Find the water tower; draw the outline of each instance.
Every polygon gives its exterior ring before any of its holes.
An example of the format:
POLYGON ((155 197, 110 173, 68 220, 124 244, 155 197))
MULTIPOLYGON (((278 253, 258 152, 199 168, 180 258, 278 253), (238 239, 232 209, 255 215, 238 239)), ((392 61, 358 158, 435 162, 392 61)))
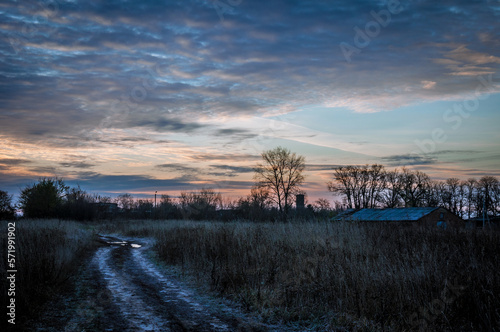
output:
POLYGON ((305 207, 305 198, 304 194, 297 194, 296 197, 296 209, 299 210, 303 210, 305 207))

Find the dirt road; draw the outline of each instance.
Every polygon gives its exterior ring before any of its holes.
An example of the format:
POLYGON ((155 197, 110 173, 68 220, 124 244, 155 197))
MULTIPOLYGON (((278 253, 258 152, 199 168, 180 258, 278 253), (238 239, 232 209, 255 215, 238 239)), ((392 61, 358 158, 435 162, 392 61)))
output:
POLYGON ((147 239, 121 239, 110 236, 100 236, 98 241, 102 243, 79 276, 70 295, 63 296, 51 304, 36 327, 38 331, 186 331, 279 331, 284 329, 261 323, 220 302, 197 294, 187 287, 172 274, 154 264, 150 257, 152 241, 147 239))

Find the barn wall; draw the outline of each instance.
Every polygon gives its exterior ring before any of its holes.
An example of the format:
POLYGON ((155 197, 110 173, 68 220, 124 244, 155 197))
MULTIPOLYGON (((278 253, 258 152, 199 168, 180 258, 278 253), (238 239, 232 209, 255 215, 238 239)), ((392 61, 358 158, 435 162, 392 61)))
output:
POLYGON ((447 227, 464 227, 465 223, 462 219, 449 211, 443 208, 439 208, 418 220, 419 224, 431 227, 436 227, 438 222, 442 221, 446 222, 447 227), (443 213, 443 218, 441 218, 441 213, 443 213))

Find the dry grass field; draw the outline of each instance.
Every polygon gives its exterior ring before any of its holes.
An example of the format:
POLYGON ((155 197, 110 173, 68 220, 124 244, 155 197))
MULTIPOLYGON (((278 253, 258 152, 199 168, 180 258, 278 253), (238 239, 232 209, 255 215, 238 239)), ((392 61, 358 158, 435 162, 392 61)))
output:
MULTIPOLYGON (((77 269, 82 255, 92 250, 92 233, 122 234, 129 237, 153 237, 157 240, 154 249, 160 263, 174 267, 182 276, 198 281, 200 288, 239 303, 246 309, 259 313, 268 322, 280 322, 313 330, 455 330, 497 331, 500 324, 500 277, 499 272, 500 233, 477 230, 444 230, 376 224, 308 222, 272 223, 165 221, 117 221, 100 224, 82 224, 66 221, 22 220, 17 222, 18 302, 18 312, 28 314, 35 312, 38 305, 60 289, 77 269)), ((2 236, 0 245, 6 249, 6 239, 2 236)), ((0 262, 5 271, 5 256, 0 262)), ((7 292, 3 283, 1 293, 7 292)))
POLYGON ((209 284, 213 291, 242 303, 250 310, 257 310, 267 319, 316 325, 319 329, 334 330, 341 326, 348 329, 377 330, 498 330, 500 322, 500 280, 498 255, 500 248, 500 234, 478 231, 425 229, 384 225, 367 225, 340 223, 253 224, 243 223, 222 224, 206 223, 184 225, 179 223, 156 233, 158 255, 168 264, 175 264, 184 271, 209 284))
MULTIPOLYGON (((92 251, 92 233, 84 229, 83 225, 71 221, 41 220, 21 220, 16 222, 15 258, 16 262, 16 287, 15 294, 17 318, 17 322, 36 316, 39 312, 40 306, 66 286, 67 282, 76 272, 80 265, 82 257, 92 251)), ((0 270, 7 272, 7 221, 1 221, 5 236, 0 236, 0 246, 2 254, 0 261, 0 270)), ((0 286, 3 302, 6 306, 7 283, 1 282, 0 286)))

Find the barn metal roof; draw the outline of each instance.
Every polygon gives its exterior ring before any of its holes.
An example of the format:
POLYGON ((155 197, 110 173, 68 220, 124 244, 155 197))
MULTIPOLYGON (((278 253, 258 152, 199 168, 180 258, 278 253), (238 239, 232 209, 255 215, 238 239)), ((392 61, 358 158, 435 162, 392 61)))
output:
POLYGON ((413 208, 402 208, 380 209, 363 209, 356 212, 346 218, 346 219, 351 220, 374 221, 416 221, 432 212, 438 208, 434 207, 415 207, 413 208))

